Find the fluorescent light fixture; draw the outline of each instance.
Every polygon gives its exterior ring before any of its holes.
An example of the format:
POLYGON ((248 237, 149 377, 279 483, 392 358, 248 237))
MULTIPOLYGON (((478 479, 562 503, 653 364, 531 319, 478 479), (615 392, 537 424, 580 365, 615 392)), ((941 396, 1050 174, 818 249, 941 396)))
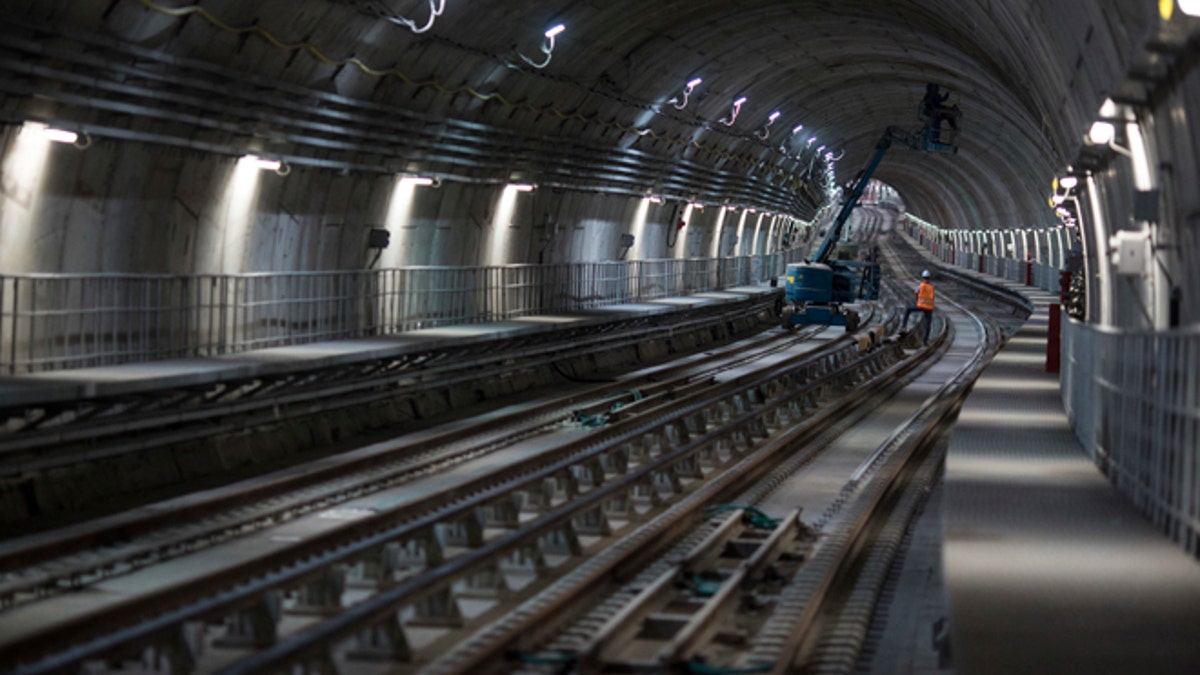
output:
POLYGON ((74 144, 78 139, 78 134, 72 131, 47 127, 41 130, 40 134, 47 140, 60 143, 67 143, 74 144))
POLYGON ((1063 188, 1069 190, 1075 188, 1078 184, 1078 178, 1073 175, 1068 175, 1062 177, 1059 181, 1059 185, 1063 188))
POLYGON ((694 209, 698 210, 702 210, 706 207, 703 203, 695 202, 690 204, 694 209))
POLYGON ((402 180, 414 186, 432 186, 436 183, 435 179, 429 177, 415 176, 409 176, 407 177, 403 177, 402 180))
POLYGON ((810 146, 818 139, 814 135, 807 140, 807 145, 810 146))
POLYGON ((817 148, 816 152, 820 153, 821 152, 826 148, 826 145, 821 145, 817 148))
POLYGON ((282 167, 282 162, 278 160, 273 160, 255 156, 250 156, 250 160, 255 167, 261 170, 268 171, 279 171, 282 167))
POLYGON ((668 103, 673 105, 676 109, 683 110, 687 105, 690 97, 694 90, 694 88, 704 81, 698 77, 689 81, 685 86, 684 90, 678 95, 669 100, 668 103))
POLYGON ((660 204, 664 203, 664 199, 659 196, 649 196, 648 199, 650 203, 656 204, 660 204))
POLYGON ((720 119, 719 122, 727 126, 732 126, 736 121, 742 107, 747 100, 747 97, 743 96, 734 101, 730 112, 727 117, 720 119))
POLYGON ((1089 140, 1096 145, 1106 145, 1112 142, 1115 137, 1115 128, 1113 124, 1101 121, 1096 121, 1091 127, 1088 134, 1089 140))
POLYGON ((532 192, 535 188, 535 186, 531 184, 518 183, 514 183, 507 186, 511 189, 517 192, 532 192))
POLYGON ((545 68, 550 63, 555 46, 555 38, 565 30, 565 24, 558 24, 544 32, 545 42, 541 47, 541 51, 545 58, 539 62, 532 59, 519 52, 516 53, 525 63, 537 69, 545 68))
POLYGON ((804 129, 804 124, 800 124, 795 127, 792 130, 791 134, 794 135, 798 134, 798 133, 804 129))
POLYGON ((780 111, 774 111, 768 118, 770 123, 773 123, 780 117, 781 113, 780 111))

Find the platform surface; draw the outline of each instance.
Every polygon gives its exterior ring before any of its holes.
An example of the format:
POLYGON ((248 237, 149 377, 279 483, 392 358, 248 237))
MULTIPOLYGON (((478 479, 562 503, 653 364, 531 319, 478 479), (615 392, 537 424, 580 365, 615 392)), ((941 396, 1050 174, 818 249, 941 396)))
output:
POLYGON ((1069 425, 1060 397, 1058 374, 1045 372, 1049 304, 1057 300, 1041 290, 991 278, 987 280, 1017 289, 1034 301, 1035 312, 979 379, 951 433, 946 469, 944 566, 950 604, 954 672, 961 674, 992 673, 1200 673, 1200 565, 1149 525, 1121 493, 1116 491, 1084 452, 1069 425))
POLYGON ((678 297, 665 298, 637 303, 608 305, 568 314, 552 314, 523 317, 499 322, 466 324, 422 329, 393 335, 335 340, 254 350, 207 358, 187 358, 42 372, 17 376, 0 376, 0 407, 62 402, 88 398, 121 396, 177 387, 202 387, 216 382, 328 367, 459 345, 523 336, 575 326, 583 326, 740 301, 779 291, 764 283, 678 297))

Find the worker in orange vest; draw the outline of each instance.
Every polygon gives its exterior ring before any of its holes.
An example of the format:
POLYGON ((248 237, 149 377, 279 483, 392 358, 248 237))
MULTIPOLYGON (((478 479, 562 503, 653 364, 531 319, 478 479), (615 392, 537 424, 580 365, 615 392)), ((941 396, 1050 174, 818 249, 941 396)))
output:
POLYGON ((920 311, 923 315, 924 325, 924 342, 927 343, 931 327, 935 293, 933 285, 929 280, 930 272, 925 269, 922 273, 922 280, 916 292, 916 305, 907 307, 902 326, 907 330, 907 324, 911 313, 920 311))

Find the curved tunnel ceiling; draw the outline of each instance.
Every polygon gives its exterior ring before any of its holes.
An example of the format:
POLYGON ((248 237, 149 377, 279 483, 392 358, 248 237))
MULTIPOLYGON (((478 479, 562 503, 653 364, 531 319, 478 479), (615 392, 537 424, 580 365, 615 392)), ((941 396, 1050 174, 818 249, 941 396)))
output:
POLYGON ((681 0, 647 3, 642 0, 445 0, 445 12, 428 32, 419 35, 380 17, 409 16, 422 23, 434 0, 271 0, 253 3, 211 0, 195 5, 169 0, 114 0, 108 4, 26 0, 24 18, 100 34, 249 73, 431 115, 592 142, 703 164, 724 171, 745 171, 745 156, 794 174, 806 164, 777 150, 795 154, 811 134, 842 157, 837 179, 846 182, 865 163, 886 126, 919 127, 917 108, 927 81, 942 84, 962 110, 957 155, 931 155, 893 149, 875 177, 896 187, 921 216, 956 227, 984 228, 1026 225, 1049 218, 1043 207, 1050 180, 1077 148, 1083 130, 1132 57, 1129 48, 1153 25, 1154 3, 1127 0, 1099 3, 1082 0, 964 0, 936 3, 907 0, 681 0), (520 63, 517 52, 539 56, 543 30, 561 21, 566 26, 544 71, 520 63), (435 86, 415 86, 401 77, 369 75, 351 65, 325 62, 351 57, 435 86), (682 112, 665 103, 696 76, 704 80, 682 112), (748 98, 734 126, 717 123, 740 95, 748 98), (775 109, 782 113, 766 143, 754 137, 775 109), (503 95, 509 105, 464 93, 465 88, 503 95), (313 46, 286 48, 268 41, 266 33, 281 42, 313 46), (789 131, 800 123, 806 129, 793 140, 789 131))

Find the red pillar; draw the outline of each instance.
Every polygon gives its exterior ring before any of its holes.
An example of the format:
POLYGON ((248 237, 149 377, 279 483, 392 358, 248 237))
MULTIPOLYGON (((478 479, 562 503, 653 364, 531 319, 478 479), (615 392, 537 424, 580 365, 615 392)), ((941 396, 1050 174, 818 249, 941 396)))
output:
POLYGON ((1046 363, 1045 372, 1056 373, 1060 371, 1061 327, 1061 306, 1056 303, 1052 303, 1049 308, 1049 320, 1047 340, 1046 363))

